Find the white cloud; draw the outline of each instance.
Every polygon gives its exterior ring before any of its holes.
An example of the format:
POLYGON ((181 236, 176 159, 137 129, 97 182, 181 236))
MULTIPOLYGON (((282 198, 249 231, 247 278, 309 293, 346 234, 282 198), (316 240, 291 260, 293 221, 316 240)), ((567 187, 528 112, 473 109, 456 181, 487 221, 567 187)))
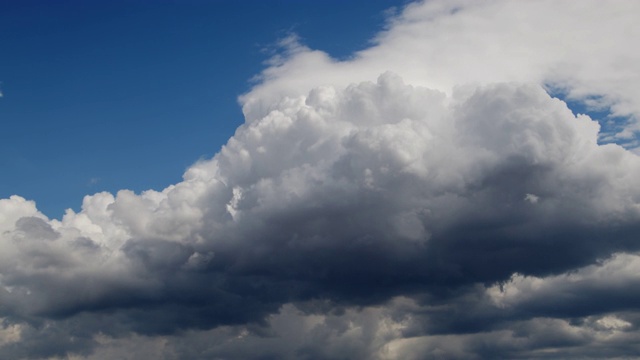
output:
POLYGON ((393 71, 414 84, 439 89, 448 93, 460 85, 510 81, 538 83, 566 92, 569 98, 592 103, 597 99, 599 107, 611 107, 613 115, 633 118, 627 129, 637 131, 640 112, 640 93, 635 85, 640 75, 640 52, 631 46, 640 40, 640 36, 635 15, 640 9, 638 2, 589 0, 580 2, 540 0, 523 2, 504 0, 485 2, 437 0, 411 4, 396 18, 391 21, 390 29, 377 36, 377 45, 359 53, 350 61, 336 62, 323 53, 292 44, 291 58, 264 71, 263 76, 266 81, 243 97, 244 109, 248 122, 263 116, 273 102, 284 95, 291 96, 304 94, 314 87, 326 84, 345 86, 350 83, 369 80, 386 71, 393 71))
MULTIPOLYGON (((619 310, 625 310, 627 305, 619 300, 628 297, 632 300, 637 295, 633 289, 640 283, 640 256, 636 254, 620 253, 601 263, 580 268, 568 273, 546 277, 526 276, 519 274, 514 274, 507 282, 489 287, 487 293, 494 303, 501 308, 525 306, 564 308, 587 306, 592 305, 597 308, 602 301, 613 302, 618 301, 619 310)), ((604 318, 599 324, 605 327, 619 323, 608 318, 604 318)))
POLYGON ((530 193, 526 194, 524 200, 529 202, 533 204, 535 204, 540 200, 539 196, 533 195, 535 194, 528 194, 530 193))

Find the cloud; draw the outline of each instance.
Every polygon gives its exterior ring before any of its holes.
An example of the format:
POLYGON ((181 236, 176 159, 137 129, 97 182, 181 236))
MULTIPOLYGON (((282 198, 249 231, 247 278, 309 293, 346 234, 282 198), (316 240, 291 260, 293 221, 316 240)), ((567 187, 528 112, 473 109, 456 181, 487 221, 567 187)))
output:
POLYGON ((513 81, 538 83, 571 99, 581 101, 589 107, 600 109, 610 108, 613 116, 620 116, 617 141, 638 131, 638 116, 640 112, 640 95, 635 85, 638 80, 640 54, 627 46, 640 38, 634 15, 639 9, 640 4, 616 0, 606 1, 588 0, 579 4, 569 1, 536 0, 523 4, 513 1, 501 0, 479 3, 466 0, 436 1, 410 3, 401 14, 389 20, 388 28, 376 37, 377 45, 355 54, 351 61, 337 62, 321 52, 290 43, 291 58, 264 71, 262 76, 266 80, 242 98, 248 121, 260 118, 274 101, 284 95, 300 95, 319 85, 327 84, 345 86, 350 83, 371 80, 386 71, 392 71, 415 84, 437 89, 450 93, 452 89, 465 84, 484 84, 513 81))
POLYGON ((569 358, 629 356, 637 353, 638 295, 634 291, 640 221, 640 157, 618 144, 598 144, 600 125, 588 116, 573 114, 563 101, 549 95, 550 88, 562 88, 570 98, 587 100, 596 93, 615 115, 628 116, 631 130, 640 109, 640 97, 627 74, 635 74, 638 54, 614 35, 638 36, 628 25, 635 4, 624 2, 579 6, 568 2, 433 2, 410 4, 379 36, 374 46, 341 63, 292 41, 261 75, 260 82, 241 98, 246 121, 212 159, 199 161, 185 172, 183 181, 160 191, 99 193, 84 198, 81 212, 68 211, 61 220, 49 219, 31 202, 17 196, 0 200, 0 352, 11 358, 50 358, 70 356, 92 359, 121 358, 340 358, 569 358), (587 21, 597 19, 598 29, 587 21))

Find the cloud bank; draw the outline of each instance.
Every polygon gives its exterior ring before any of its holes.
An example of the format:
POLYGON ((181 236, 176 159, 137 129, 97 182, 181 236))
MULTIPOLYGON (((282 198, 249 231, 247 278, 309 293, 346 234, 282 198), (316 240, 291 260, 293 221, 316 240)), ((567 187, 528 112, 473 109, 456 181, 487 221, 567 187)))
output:
POLYGON ((640 159, 634 152, 640 101, 637 85, 640 53, 631 47, 640 37, 634 18, 638 5, 633 2, 473 2, 432 1, 410 4, 391 19, 370 48, 340 62, 291 38, 241 101, 246 121, 214 158, 196 163, 185 172, 183 181, 161 191, 102 193, 85 196, 81 212, 68 211, 61 220, 49 219, 32 202, 18 196, 0 200, 0 351, 6 359, 76 358, 87 359, 238 359, 607 358, 637 356, 640 322, 638 285, 640 212, 640 159), (572 112, 558 96, 611 110, 609 119, 594 119, 572 112), (600 131, 608 121, 610 133, 600 131))

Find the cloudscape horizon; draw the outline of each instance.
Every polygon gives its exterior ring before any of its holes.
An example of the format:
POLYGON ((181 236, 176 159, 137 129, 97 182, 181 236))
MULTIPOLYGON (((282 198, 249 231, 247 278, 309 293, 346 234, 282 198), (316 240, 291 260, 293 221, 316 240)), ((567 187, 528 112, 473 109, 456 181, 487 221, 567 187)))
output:
POLYGON ((494 1, 434 0, 413 2, 387 12, 385 24, 367 46, 340 60, 308 45, 294 31, 280 37, 277 48, 239 101, 245 121, 216 153, 189 166, 179 182, 158 190, 101 192, 86 195, 79 210, 70 209, 58 220, 40 211, 33 200, 16 194, 0 201, 0 358, 15 359, 602 359, 640 357, 640 142, 640 52, 639 1, 494 1))

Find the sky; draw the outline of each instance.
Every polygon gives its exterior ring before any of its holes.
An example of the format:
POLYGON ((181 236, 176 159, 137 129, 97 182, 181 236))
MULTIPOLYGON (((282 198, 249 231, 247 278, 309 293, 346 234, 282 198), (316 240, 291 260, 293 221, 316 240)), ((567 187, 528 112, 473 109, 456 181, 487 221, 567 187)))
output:
POLYGON ((412 2, 195 1, 179 2, 2 2, 0 14, 1 147, 0 238, 0 353, 6 359, 573 359, 640 358, 640 147, 640 57, 637 1, 586 1, 434 0, 412 2))
POLYGON ((60 218, 68 207, 78 211, 84 195, 104 191, 161 189, 180 180, 185 169, 201 158, 211 158, 244 120, 236 98, 250 89, 253 77, 260 72, 278 40, 294 32, 309 44, 324 49, 336 57, 347 57, 366 46, 385 21, 384 10, 401 5, 401 1, 351 1, 338 7, 338 1, 170 1, 27 1, 0 2, 0 45, 3 54, 0 63, 0 79, 4 95, 0 100, 0 115, 3 127, 0 154, 0 164, 4 170, 0 186, 0 198, 17 194, 36 201, 40 210, 52 218, 60 218), (325 28, 329 21, 332 25, 329 33, 325 28))

